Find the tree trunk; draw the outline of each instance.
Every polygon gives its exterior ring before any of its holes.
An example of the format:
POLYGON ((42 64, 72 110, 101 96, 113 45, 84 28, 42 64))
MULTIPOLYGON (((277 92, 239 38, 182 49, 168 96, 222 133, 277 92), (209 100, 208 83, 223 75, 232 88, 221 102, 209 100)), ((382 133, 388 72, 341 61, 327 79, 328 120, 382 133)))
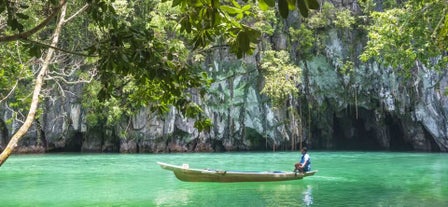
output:
MULTIPOLYGON (((17 145, 18 141, 26 134, 28 130, 31 126, 34 120, 37 109, 39 102, 39 97, 43 83, 44 76, 46 75, 48 68, 52 58, 55 51, 54 49, 50 47, 47 53, 40 72, 37 75, 31 103, 28 115, 23 125, 19 129, 12 137, 4 150, 0 155, 0 166, 4 165, 3 164, 14 150, 17 145)), ((51 45, 52 47, 56 47, 58 42, 60 33, 65 20, 65 16, 67 4, 62 5, 60 17, 54 32, 51 45)), ((64 1, 60 1, 63 3, 64 1)))

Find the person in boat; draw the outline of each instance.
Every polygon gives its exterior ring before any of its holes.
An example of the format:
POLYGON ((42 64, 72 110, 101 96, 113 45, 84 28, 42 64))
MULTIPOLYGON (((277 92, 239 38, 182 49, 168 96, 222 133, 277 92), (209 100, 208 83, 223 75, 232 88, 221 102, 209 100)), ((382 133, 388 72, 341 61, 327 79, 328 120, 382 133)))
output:
POLYGON ((307 149, 308 148, 304 147, 301 149, 301 153, 302 155, 300 161, 300 162, 295 164, 295 172, 300 172, 302 173, 307 172, 311 170, 311 160, 309 154, 307 153, 307 149))

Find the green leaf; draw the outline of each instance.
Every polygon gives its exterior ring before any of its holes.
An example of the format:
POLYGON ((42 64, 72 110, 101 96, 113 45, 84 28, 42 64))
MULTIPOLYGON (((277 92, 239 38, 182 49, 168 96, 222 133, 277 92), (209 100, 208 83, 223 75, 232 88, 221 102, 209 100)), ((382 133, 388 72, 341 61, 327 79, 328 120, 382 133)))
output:
POLYGON ((2 13, 6 8, 6 3, 8 2, 2 2, 4 1, 0 2, 0 13, 2 13))
POLYGON ((50 3, 54 5, 58 5, 59 3, 59 1, 57 0, 50 0, 50 3))
POLYGON ((212 2, 212 6, 215 8, 219 8, 220 6, 220 0, 211 0, 212 2))
POLYGON ((7 21, 8 25, 10 25, 13 30, 19 30, 17 31, 22 32, 24 27, 23 26, 23 25, 18 22, 17 19, 13 18, 12 19, 8 19, 7 21))
POLYGON ((296 9, 295 4, 296 4, 296 0, 287 0, 288 5, 288 9, 291 10, 295 10, 296 9))
POLYGON ((183 1, 181 0, 173 0, 172 3, 172 7, 176 7, 178 5, 183 1))
POLYGON ((222 10, 233 16, 241 13, 242 11, 241 9, 233 7, 226 5, 224 5, 220 7, 221 9, 222 10))
POLYGON ((201 19, 205 19, 206 17, 207 11, 207 7, 203 7, 199 12, 199 16, 201 19))
POLYGON ((194 127, 198 129, 199 131, 203 131, 205 130, 209 131, 211 129, 212 123, 211 119, 207 118, 205 119, 201 119, 195 122, 194 127))
POLYGON ((240 4, 235 0, 231 0, 231 2, 235 7, 240 8, 241 8, 240 4))
POLYGON ((202 2, 198 0, 199 1, 188 2, 195 7, 199 7, 197 8, 202 7, 203 7, 203 3, 202 2))
POLYGON ((266 0, 259 0, 258 3, 260 9, 264 11, 267 11, 265 10, 269 9, 269 5, 264 1, 266 0))
POLYGON ((252 5, 248 4, 244 6, 241 8, 241 10, 246 11, 250 10, 251 6, 252 5))
POLYGON ((125 56, 127 55, 123 53, 119 54, 121 55, 121 59, 126 63, 129 63, 129 60, 127 56, 125 56))
POLYGON ((211 42, 215 41, 214 40, 212 36, 209 32, 205 32, 205 35, 207 39, 211 42))
POLYGON ((320 8, 319 2, 316 0, 306 0, 307 5, 309 9, 313 9, 316 10, 320 8))
MULTIPOLYGON (((19 5, 20 8, 25 9, 29 8, 30 7, 26 4, 23 3, 19 5)), ((1 13, 1 8, 0 10, 1 13)), ((0 6, 1 7, 1 4, 0 6)))
POLYGON ((257 42, 259 37, 260 37, 261 33, 260 31, 250 28, 245 28, 247 29, 246 32, 247 33, 249 37, 251 42, 257 42))
POLYGON ((297 0, 297 5, 302 16, 304 17, 308 17, 308 15, 309 15, 307 6, 305 0, 297 0))
POLYGON ((248 35, 248 33, 244 32, 240 32, 237 37, 240 49, 245 53, 246 52, 250 50, 250 39, 248 35))
POLYGON ((192 30, 190 20, 189 22, 189 18, 190 17, 187 16, 183 17, 180 21, 181 27, 182 25, 181 29, 181 33, 184 29, 187 33, 191 33, 192 30))
POLYGON ((288 3, 287 0, 279 0, 278 2, 278 6, 279 12, 282 17, 286 19, 288 17, 289 13, 288 3))
POLYGON ((196 36, 195 36, 193 40, 194 44, 193 50, 197 49, 198 47, 202 45, 202 40, 200 36, 198 35, 196 36))
POLYGON ((266 4, 271 7, 274 7, 275 5, 275 0, 265 0, 266 4))
POLYGON ((29 16, 21 13, 16 13, 17 17, 18 17, 22 19, 29 19, 29 16))

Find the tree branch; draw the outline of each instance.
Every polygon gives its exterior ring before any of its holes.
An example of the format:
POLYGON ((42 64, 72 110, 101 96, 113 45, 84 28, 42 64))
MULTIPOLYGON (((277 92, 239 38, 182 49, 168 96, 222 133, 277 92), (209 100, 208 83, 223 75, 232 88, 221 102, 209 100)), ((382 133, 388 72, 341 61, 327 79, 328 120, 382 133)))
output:
POLYGON ((16 88, 18 84, 18 79, 15 84, 8 94, 2 99, 0 100, 0 104, 1 103, 9 97, 13 92, 16 88))
POLYGON ((69 81, 64 78, 60 76, 56 76, 54 77, 47 75, 47 79, 46 77, 45 80, 61 80, 65 83, 71 85, 82 83, 91 83, 91 82, 93 79, 94 75, 91 76, 89 80, 81 79, 74 81, 69 81))
POLYGON ((31 42, 31 43, 39 45, 47 48, 51 48, 55 50, 56 50, 70 54, 86 57, 99 57, 96 55, 89 55, 84 53, 72 51, 56 47, 57 46, 48 45, 44 43, 39 42, 32 40, 24 38, 22 40, 24 41, 31 42))
POLYGON ((82 7, 81 9, 76 12, 71 16, 64 21, 64 24, 68 22, 79 14, 87 9, 87 8, 91 5, 87 3, 87 4, 82 7))
POLYGON ((59 6, 54 9, 50 16, 48 16, 45 20, 35 27, 28 31, 13 35, 9 36, 0 36, 0 42, 6 42, 13 41, 21 39, 25 39, 29 37, 37 32, 43 28, 50 22, 52 18, 56 16, 62 7, 66 4, 66 0, 62 0, 59 6))
MULTIPOLYGON (((44 82, 44 77, 47 72, 52 58, 55 51, 51 48, 49 48, 44 61, 41 69, 39 73, 36 78, 35 85, 29 111, 25 121, 21 127, 17 130, 11 138, 7 146, 0 155, 0 165, 1 167, 13 151, 17 146, 19 141, 27 132, 35 119, 39 102, 39 97, 41 93, 42 86, 44 82)), ((53 34, 51 46, 56 46, 59 40, 59 35, 60 35, 65 17, 67 5, 65 4, 66 0, 61 0, 61 11, 60 18, 57 24, 53 34)))

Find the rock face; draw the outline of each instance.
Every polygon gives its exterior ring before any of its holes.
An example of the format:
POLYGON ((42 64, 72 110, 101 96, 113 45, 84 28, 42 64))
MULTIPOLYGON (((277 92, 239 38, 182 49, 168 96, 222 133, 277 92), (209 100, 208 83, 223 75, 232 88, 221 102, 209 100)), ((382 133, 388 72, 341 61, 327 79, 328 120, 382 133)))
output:
MULTIPOLYGON (((312 102, 320 106, 313 115, 312 124, 313 146, 328 149, 362 149, 379 150, 448 151, 447 138, 447 97, 443 92, 448 84, 445 74, 438 74, 425 68, 424 66, 417 64, 411 86, 409 80, 403 80, 397 77, 390 68, 381 68, 375 63, 360 64, 354 68, 350 76, 341 74, 336 71, 343 67, 340 60, 347 56, 344 41, 347 37, 334 30, 329 33, 330 38, 327 43, 325 55, 315 57, 307 64, 310 76, 310 90, 314 98, 312 102)), ((353 45, 359 44, 354 40, 353 45)))
MULTIPOLYGON (((374 62, 354 64, 351 74, 340 73, 348 56, 359 56, 365 38, 352 39, 353 34, 332 29, 328 31, 323 52, 306 61, 298 62, 306 74, 304 83, 300 87, 304 92, 294 105, 300 112, 300 124, 290 125, 288 108, 274 109, 269 104, 269 100, 260 94, 263 83, 263 79, 258 70, 259 53, 239 61, 231 58, 226 51, 216 50, 205 68, 215 80, 207 95, 202 98, 193 96, 202 106, 213 122, 213 128, 207 132, 199 132, 194 127, 194 120, 187 119, 173 108, 167 115, 162 116, 152 113, 149 108, 143 108, 134 117, 124 118, 121 124, 113 127, 105 127, 100 123, 91 127, 86 124, 85 110, 81 105, 82 86, 74 86, 69 89, 72 93, 68 93, 64 96, 54 94, 52 99, 45 99, 41 105, 43 113, 20 143, 17 152, 50 152, 61 151, 84 152, 158 153, 163 152, 205 152, 263 150, 283 150, 295 148, 302 142, 313 149, 437 151, 448 152, 448 97, 443 93, 448 86, 448 76, 432 71, 417 63, 412 81, 400 79, 390 68, 383 68, 374 62), (298 130, 298 135, 293 134, 298 130)), ((5 145, 20 124, 3 104, 0 108, 0 151, 5 145)), ((271 39, 273 48, 280 49, 288 49, 288 36, 280 32, 271 39)), ((334 1, 342 6, 351 6, 355 1, 334 1)), ((290 52, 294 55, 294 48, 290 52)))

